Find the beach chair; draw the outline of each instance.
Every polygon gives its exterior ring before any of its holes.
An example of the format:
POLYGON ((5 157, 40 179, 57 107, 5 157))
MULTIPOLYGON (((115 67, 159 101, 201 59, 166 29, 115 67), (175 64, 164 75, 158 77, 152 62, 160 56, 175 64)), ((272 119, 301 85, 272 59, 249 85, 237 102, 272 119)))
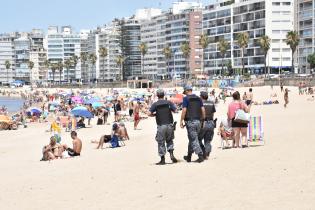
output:
POLYGON ((263 146, 265 144, 264 133, 263 121, 262 116, 251 116, 250 121, 248 126, 248 130, 247 134, 248 144, 251 143, 263 142, 263 146))

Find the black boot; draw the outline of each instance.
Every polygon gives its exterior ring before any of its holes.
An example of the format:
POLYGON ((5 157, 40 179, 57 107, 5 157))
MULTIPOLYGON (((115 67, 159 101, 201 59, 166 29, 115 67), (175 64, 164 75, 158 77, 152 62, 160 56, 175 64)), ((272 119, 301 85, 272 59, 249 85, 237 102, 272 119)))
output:
POLYGON ((188 153, 188 155, 183 157, 185 161, 186 160, 187 162, 191 162, 191 158, 192 154, 190 153, 188 153))
POLYGON ((208 152, 207 152, 202 153, 204 154, 204 158, 206 161, 209 157, 210 153, 208 152))
POLYGON ((204 156, 201 152, 201 154, 198 154, 198 157, 197 162, 200 163, 204 161, 204 156))
POLYGON ((161 158, 160 162, 156 163, 156 165, 165 165, 166 164, 165 161, 165 156, 161 156, 161 158))
POLYGON ((173 150, 170 150, 169 153, 170 153, 170 157, 173 163, 177 163, 178 162, 173 153, 173 150))

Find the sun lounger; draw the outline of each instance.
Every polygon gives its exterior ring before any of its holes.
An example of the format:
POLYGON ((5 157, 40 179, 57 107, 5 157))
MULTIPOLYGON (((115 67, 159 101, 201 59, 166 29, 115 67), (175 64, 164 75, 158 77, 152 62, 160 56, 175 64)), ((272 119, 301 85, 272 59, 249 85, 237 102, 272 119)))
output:
POLYGON ((263 142, 261 143, 265 144, 264 136, 264 132, 263 121, 262 116, 258 116, 254 117, 253 116, 250 118, 250 122, 249 122, 247 135, 248 143, 259 142, 263 142))

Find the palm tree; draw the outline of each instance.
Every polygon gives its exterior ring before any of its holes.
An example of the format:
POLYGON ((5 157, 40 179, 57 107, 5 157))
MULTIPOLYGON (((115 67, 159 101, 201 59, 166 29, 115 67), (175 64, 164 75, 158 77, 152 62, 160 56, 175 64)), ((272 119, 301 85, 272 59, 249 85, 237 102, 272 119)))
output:
MULTIPOLYGON (((46 71, 47 73, 51 65, 50 61, 46 59, 44 62, 44 66, 46 67, 46 71)), ((47 81, 48 83, 48 79, 47 77, 47 81)))
POLYGON ((56 64, 58 71, 59 69, 59 83, 61 87, 61 73, 62 75, 64 65, 63 65, 62 61, 60 61, 56 64))
POLYGON ((53 80, 53 84, 55 81, 55 73, 58 68, 58 67, 56 63, 51 63, 53 64, 50 64, 52 72, 53 80))
POLYGON ((222 59, 221 64, 222 67, 221 74, 223 74, 224 68, 224 59, 227 51, 229 47, 229 43, 226 40, 222 39, 221 39, 218 44, 218 48, 222 59))
POLYGON ((67 70, 67 82, 69 83, 70 82, 69 77, 69 71, 73 63, 72 59, 70 58, 66 59, 64 62, 64 66, 67 70))
MULTIPOLYGON (((81 52, 80 55, 80 59, 84 67, 87 67, 85 66, 88 59, 88 53, 86 52, 81 52)), ((86 78, 85 75, 84 78, 86 78)))
POLYGON ((108 52, 107 48, 103 47, 102 46, 99 50, 99 54, 101 58, 102 56, 103 60, 103 74, 102 72, 103 81, 105 81, 105 58, 107 57, 108 53, 108 52))
MULTIPOLYGON (((181 46, 180 47, 181 50, 186 61, 186 72, 190 72, 189 71, 189 60, 191 49, 189 43, 190 42, 183 42, 181 46)), ((185 80, 186 78, 186 73, 185 74, 185 80)))
POLYGON ((291 69, 293 73, 294 71, 294 54, 296 50, 298 45, 299 45, 299 36, 297 31, 289 31, 286 36, 286 44, 290 46, 292 54, 292 64, 291 69))
POLYGON ((267 56, 268 52, 270 49, 270 45, 271 39, 266 35, 265 35, 259 38, 259 44, 262 49, 264 52, 264 59, 265 57, 264 62, 265 70, 264 73, 266 78, 267 70, 267 56))
POLYGON ((142 58, 142 75, 144 72, 144 57, 147 53, 148 52, 148 48, 146 43, 143 42, 138 46, 142 57, 141 60, 142 58))
POLYGON ((116 62, 120 69, 120 80, 123 81, 123 65, 125 61, 125 57, 121 55, 120 55, 116 58, 116 62))
POLYGON ((207 48, 210 42, 209 37, 207 35, 203 34, 202 34, 199 40, 199 43, 203 50, 202 59, 202 72, 204 75, 204 52, 206 48, 207 48))
MULTIPOLYGON (((96 65, 97 57, 95 53, 91 53, 90 55, 89 53, 89 60, 92 66, 92 69, 94 69, 95 63, 96 65)), ((89 84, 90 82, 90 77, 89 79, 89 84)))
POLYGON ((6 60, 5 63, 5 67, 7 71, 7 83, 9 83, 9 80, 8 71, 11 67, 11 64, 9 60, 6 60))
POLYGON ((29 61, 28 63, 28 67, 30 70, 30 83, 32 86, 32 70, 34 67, 34 62, 33 61, 29 61))
POLYGON ((163 50, 162 52, 166 60, 167 66, 167 70, 169 70, 169 62, 172 56, 172 51, 170 47, 168 46, 166 46, 163 50))
POLYGON ((244 73, 245 67, 244 59, 245 49, 246 48, 248 47, 249 38, 249 34, 246 32, 242 32, 237 35, 237 46, 238 44, 239 48, 241 48, 242 64, 242 74, 244 73))

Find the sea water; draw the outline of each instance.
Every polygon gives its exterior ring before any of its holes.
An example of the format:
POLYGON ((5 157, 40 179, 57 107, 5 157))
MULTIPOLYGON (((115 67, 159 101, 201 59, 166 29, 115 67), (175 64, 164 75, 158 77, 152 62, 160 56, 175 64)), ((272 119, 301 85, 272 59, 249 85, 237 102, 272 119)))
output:
POLYGON ((0 109, 3 105, 4 106, 6 107, 8 112, 18 112, 23 106, 24 100, 22 99, 17 98, 3 97, 1 95, 0 100, 0 109))

